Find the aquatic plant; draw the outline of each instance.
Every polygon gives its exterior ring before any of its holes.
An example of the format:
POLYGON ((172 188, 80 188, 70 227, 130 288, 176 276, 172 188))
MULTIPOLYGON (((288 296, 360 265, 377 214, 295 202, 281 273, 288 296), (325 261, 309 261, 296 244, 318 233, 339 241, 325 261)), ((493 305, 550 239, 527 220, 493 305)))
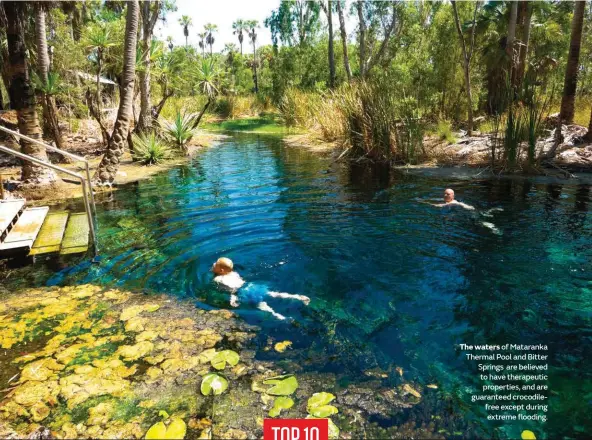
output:
POLYGON ((272 385, 272 387, 266 390, 266 394, 278 396, 285 396, 293 394, 298 387, 298 381, 294 375, 283 375, 279 376, 273 377, 264 381, 263 384, 268 385, 272 385))
POLYGON ((313 396, 308 399, 307 406, 307 410, 309 414, 315 417, 320 418, 326 418, 334 414, 338 414, 338 409, 332 405, 328 405, 336 398, 333 394, 325 392, 321 392, 313 394, 313 396))
POLYGON ((208 373, 203 377, 202 382, 200 388, 202 394, 206 396, 211 395, 220 395, 226 391, 228 387, 228 381, 222 376, 216 373, 208 373))
POLYGON ((135 134, 132 135, 133 149, 132 156, 137 160, 143 164, 148 165, 159 164, 171 156, 171 149, 163 143, 158 135, 153 132, 149 133, 143 133, 139 135, 135 134))
POLYGON ((217 353, 211 360, 211 364, 215 369, 219 370, 223 370, 226 366, 227 363, 232 366, 236 366, 240 360, 239 354, 231 350, 224 350, 217 353))
POLYGON ((276 417, 280 415, 281 411, 285 409, 290 409, 294 405, 294 401, 290 397, 280 396, 276 398, 275 397, 273 406, 269 412, 269 417, 276 417))
POLYGON ((187 429, 185 422, 181 419, 177 417, 173 417, 169 419, 169 414, 165 411, 160 411, 159 415, 163 417, 164 421, 157 422, 157 423, 150 427, 145 436, 145 440, 157 440, 161 439, 168 440, 178 439, 181 440, 185 437, 187 429), (167 424, 164 424, 166 420, 167 424))

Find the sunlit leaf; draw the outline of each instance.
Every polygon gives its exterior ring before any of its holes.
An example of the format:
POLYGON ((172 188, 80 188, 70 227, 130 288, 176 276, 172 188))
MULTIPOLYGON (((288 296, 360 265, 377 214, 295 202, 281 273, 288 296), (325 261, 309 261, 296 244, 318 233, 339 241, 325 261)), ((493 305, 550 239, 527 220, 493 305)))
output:
POLYGON ((149 440, 152 439, 161 439, 165 438, 167 429, 164 423, 163 422, 159 422, 155 424, 146 432, 145 439, 149 440))
POLYGON ((231 350, 224 350, 219 352, 212 358, 211 363, 214 368, 218 370, 223 370, 226 366, 227 363, 233 366, 237 365, 239 361, 240 357, 237 353, 231 350))
POLYGON ((282 410, 291 408, 294 404, 294 401, 289 397, 285 397, 281 396, 274 399, 274 404, 272 408, 269 412, 269 417, 275 417, 279 416, 282 410))
POLYGON ((228 387, 228 381, 223 377, 215 373, 209 373, 204 376, 201 385, 201 391, 203 395, 211 395, 209 394, 218 395, 222 394, 228 387))
POLYGON ((323 406, 328 404, 336 398, 333 394, 325 392, 319 392, 321 393, 316 393, 312 395, 309 399, 307 403, 307 408, 309 411, 314 408, 323 406))
POLYGON ((334 406, 330 405, 322 405, 324 406, 320 406, 309 409, 309 413, 315 417, 322 418, 326 418, 330 416, 338 413, 338 409, 334 406))
POLYGON ((266 385, 274 385, 266 391, 267 394, 279 396, 286 396, 292 394, 298 387, 298 383, 296 377, 292 375, 285 375, 271 378, 262 382, 266 385))

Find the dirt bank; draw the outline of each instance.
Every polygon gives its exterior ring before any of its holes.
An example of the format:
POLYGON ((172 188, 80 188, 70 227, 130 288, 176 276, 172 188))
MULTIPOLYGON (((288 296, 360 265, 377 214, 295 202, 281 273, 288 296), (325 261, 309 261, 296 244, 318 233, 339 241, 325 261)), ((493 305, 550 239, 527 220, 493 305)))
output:
MULTIPOLYGON (((50 185, 28 187, 20 184, 21 168, 4 155, 5 164, 10 166, 0 166, 0 173, 7 188, 12 197, 25 197, 30 205, 49 204, 55 204, 62 200, 82 197, 82 188, 77 180, 67 175, 60 176, 61 180, 50 185)), ((158 165, 145 166, 132 160, 131 155, 127 151, 122 158, 113 188, 94 187, 95 193, 112 191, 119 185, 146 179, 160 172, 187 162, 203 148, 210 147, 218 140, 224 138, 223 135, 204 132, 200 132, 198 136, 194 137, 187 156, 180 156, 158 165)), ((68 151, 85 157, 89 160, 92 177, 101 160, 101 149, 97 147, 97 139, 86 137, 84 141, 77 138, 70 143, 68 151)), ((58 165, 72 171, 85 175, 85 169, 83 163, 58 163, 58 165)))

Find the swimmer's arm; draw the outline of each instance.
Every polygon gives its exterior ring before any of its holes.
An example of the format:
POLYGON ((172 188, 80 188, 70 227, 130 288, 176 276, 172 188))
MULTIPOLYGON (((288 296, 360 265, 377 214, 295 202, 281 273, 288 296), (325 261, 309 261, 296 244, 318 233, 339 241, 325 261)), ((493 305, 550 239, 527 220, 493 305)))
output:
POLYGON ((297 295, 281 292, 269 291, 268 290, 267 295, 275 298, 294 299, 302 301, 307 306, 310 302, 310 298, 306 296, 302 295, 297 295))
POLYGON ((475 210, 475 208, 473 206, 466 204, 462 202, 457 202, 460 206, 466 209, 471 210, 475 210))

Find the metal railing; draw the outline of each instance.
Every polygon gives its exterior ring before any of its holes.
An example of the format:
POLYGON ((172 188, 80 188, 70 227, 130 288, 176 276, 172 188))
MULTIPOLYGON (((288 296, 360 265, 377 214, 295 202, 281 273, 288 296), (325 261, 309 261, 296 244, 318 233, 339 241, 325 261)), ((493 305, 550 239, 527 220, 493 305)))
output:
POLYGON ((81 182, 86 213, 95 256, 98 254, 98 243, 96 233, 97 229, 96 210, 88 160, 82 157, 59 149, 51 145, 46 144, 42 142, 1 126, 0 130, 12 135, 43 147, 48 150, 56 152, 73 159, 85 163, 86 179, 81 175, 75 172, 14 150, 10 148, 0 145, 0 151, 7 153, 19 158, 33 163, 37 165, 49 168, 76 178, 81 182), (89 202, 89 193, 90 195, 90 203, 89 202))

